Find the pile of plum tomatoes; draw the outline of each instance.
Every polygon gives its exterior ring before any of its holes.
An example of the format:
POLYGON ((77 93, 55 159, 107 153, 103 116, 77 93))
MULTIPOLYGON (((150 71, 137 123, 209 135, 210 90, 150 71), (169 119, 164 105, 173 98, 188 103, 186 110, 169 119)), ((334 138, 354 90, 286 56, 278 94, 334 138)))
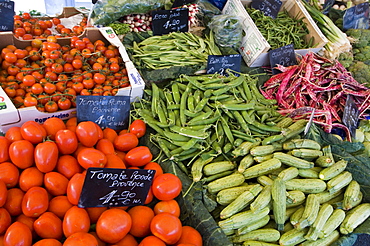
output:
POLYGON ((117 47, 106 43, 99 39, 93 42, 87 37, 70 37, 70 45, 59 45, 58 40, 55 36, 48 36, 46 40, 34 39, 30 42, 30 45, 24 48, 18 48, 13 45, 8 45, 1 50, 0 59, 1 64, 0 73, 0 84, 5 92, 13 102, 16 108, 35 106, 39 111, 46 112, 54 112, 60 110, 64 110, 75 107, 75 100, 77 95, 101 95, 108 96, 115 95, 119 89, 130 85, 126 70, 121 58, 117 47))
POLYGON ((139 145, 139 139, 146 133, 146 124, 139 119, 132 121, 127 130, 117 131, 109 128, 101 129, 96 123, 89 121, 77 123, 76 118, 71 118, 65 122, 53 116, 41 124, 29 120, 18 127, 11 127, 0 140, 0 245, 9 246, 19 245, 26 246, 132 246, 202 246, 202 237, 198 231, 191 226, 183 225, 179 218, 180 214, 180 207, 175 198, 181 193, 182 185, 181 180, 174 174, 164 173, 160 165, 152 159, 153 157, 148 147, 139 145), (148 169, 157 171, 144 204, 131 207, 99 207, 85 208, 77 207, 87 169, 91 167, 148 169))
POLYGON ((20 15, 14 15, 14 25, 13 32, 16 37, 23 40, 30 40, 35 38, 46 39, 47 37, 56 33, 58 37, 63 37, 78 36, 82 34, 84 30, 87 25, 87 17, 84 16, 78 25, 73 26, 72 28, 68 28, 63 25, 60 18, 56 17, 52 17, 48 19, 33 17, 29 12, 24 12, 20 15))

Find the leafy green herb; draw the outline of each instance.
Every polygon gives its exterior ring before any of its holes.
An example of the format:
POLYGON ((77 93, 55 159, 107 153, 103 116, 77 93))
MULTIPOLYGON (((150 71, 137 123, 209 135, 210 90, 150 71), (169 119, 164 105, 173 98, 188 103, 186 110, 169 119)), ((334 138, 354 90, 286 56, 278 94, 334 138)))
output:
POLYGON ((121 23, 110 23, 108 26, 112 28, 115 32, 118 35, 122 35, 126 34, 130 32, 130 26, 129 24, 121 23))

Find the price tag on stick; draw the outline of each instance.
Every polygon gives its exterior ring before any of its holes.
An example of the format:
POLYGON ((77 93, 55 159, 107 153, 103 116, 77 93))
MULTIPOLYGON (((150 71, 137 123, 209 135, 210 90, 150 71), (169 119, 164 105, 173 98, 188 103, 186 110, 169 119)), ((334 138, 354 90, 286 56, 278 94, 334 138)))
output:
POLYGON ((88 121, 92 121, 96 123, 103 129, 108 127, 116 130, 120 130, 127 129, 129 121, 130 103, 130 96, 77 96, 76 101, 77 118, 77 122, 88 121))
POLYGON ((271 50, 268 52, 269 56, 270 64, 271 65, 273 74, 276 74, 280 72, 279 70, 273 68, 278 64, 283 66, 286 67, 297 64, 297 61, 295 52, 293 44, 290 44, 276 49, 271 50))
POLYGON ((353 29, 368 29, 369 27, 369 2, 365 2, 354 6, 346 10, 343 16, 343 28, 344 30, 353 29))
POLYGON ((0 0, 0 31, 12 31, 14 27, 14 14, 15 16, 14 7, 14 1, 4 0, 0 0))
POLYGON ((263 15, 269 16, 274 19, 277 17, 278 13, 279 12, 282 5, 282 2, 279 0, 253 0, 251 6, 253 8, 261 11, 265 14, 263 15))
POLYGON ((155 172, 155 170, 140 169, 129 169, 107 168, 88 168, 86 174, 78 206, 82 208, 89 207, 111 207, 132 206, 143 205, 146 199, 147 195, 152 183, 155 172))
POLYGON ((177 8, 179 9, 168 10, 164 10, 152 11, 151 16, 152 14, 152 25, 153 35, 160 35, 167 34, 171 32, 188 32, 189 28, 188 26, 189 20, 189 8, 177 8))
POLYGON ((352 138, 356 137, 355 136, 355 133, 358 125, 359 111, 351 95, 347 95, 347 98, 344 109, 343 114, 342 120, 344 124, 349 130, 352 138))
POLYGON ((238 72, 240 72, 241 68, 241 55, 239 54, 234 54, 232 55, 210 55, 208 56, 207 65, 207 72, 208 74, 212 74, 217 73, 222 75, 226 75, 226 70, 229 69, 238 72))

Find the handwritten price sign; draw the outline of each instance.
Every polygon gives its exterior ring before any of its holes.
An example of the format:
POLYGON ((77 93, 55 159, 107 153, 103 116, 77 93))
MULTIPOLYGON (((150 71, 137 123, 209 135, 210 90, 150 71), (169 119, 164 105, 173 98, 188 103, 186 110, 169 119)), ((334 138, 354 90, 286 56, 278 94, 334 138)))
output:
POLYGON ((13 16, 15 15, 14 8, 14 1, 5 0, 1 0, 3 1, 0 1, 0 20, 1 18, 0 25, 0 31, 12 31, 14 26, 14 20, 13 16))
POLYGON ((128 124, 130 107, 130 96, 77 96, 76 100, 77 120, 78 122, 85 121, 93 121, 99 125, 103 129, 108 127, 117 130, 121 130, 127 128, 128 124))
POLYGON ((132 169, 99 168, 88 168, 82 190, 78 206, 81 207, 107 207, 130 206, 142 205, 145 201, 152 182, 156 170, 132 169))
POLYGON ((152 11, 152 26, 153 34, 156 35, 160 35, 167 34, 171 32, 187 32, 189 28, 188 29, 189 10, 186 8, 178 8, 180 9, 168 10, 164 10, 152 11))
POLYGON ((251 6, 252 8, 257 9, 263 12, 265 14, 263 15, 269 16, 275 19, 277 17, 278 13, 279 12, 282 5, 282 2, 279 0, 253 0, 251 6))

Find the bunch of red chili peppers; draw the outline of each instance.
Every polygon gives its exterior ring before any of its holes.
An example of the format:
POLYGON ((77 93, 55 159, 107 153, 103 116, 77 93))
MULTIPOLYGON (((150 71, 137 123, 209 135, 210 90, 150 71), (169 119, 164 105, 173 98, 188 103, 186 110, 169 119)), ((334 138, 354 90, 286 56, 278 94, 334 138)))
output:
POLYGON ((279 107, 279 112, 284 115, 288 115, 294 119, 305 118, 309 119, 314 110, 313 122, 321 125, 326 132, 331 132, 334 127, 344 129, 349 136, 349 130, 343 124, 342 119, 347 97, 347 95, 351 95, 358 109, 360 118, 365 116, 365 112, 370 106, 370 89, 355 80, 347 70, 337 61, 332 61, 309 51, 306 55, 298 58, 298 64, 293 66, 285 67, 277 64, 276 68, 282 72, 274 75, 262 85, 261 92, 267 99, 276 99, 279 107))

